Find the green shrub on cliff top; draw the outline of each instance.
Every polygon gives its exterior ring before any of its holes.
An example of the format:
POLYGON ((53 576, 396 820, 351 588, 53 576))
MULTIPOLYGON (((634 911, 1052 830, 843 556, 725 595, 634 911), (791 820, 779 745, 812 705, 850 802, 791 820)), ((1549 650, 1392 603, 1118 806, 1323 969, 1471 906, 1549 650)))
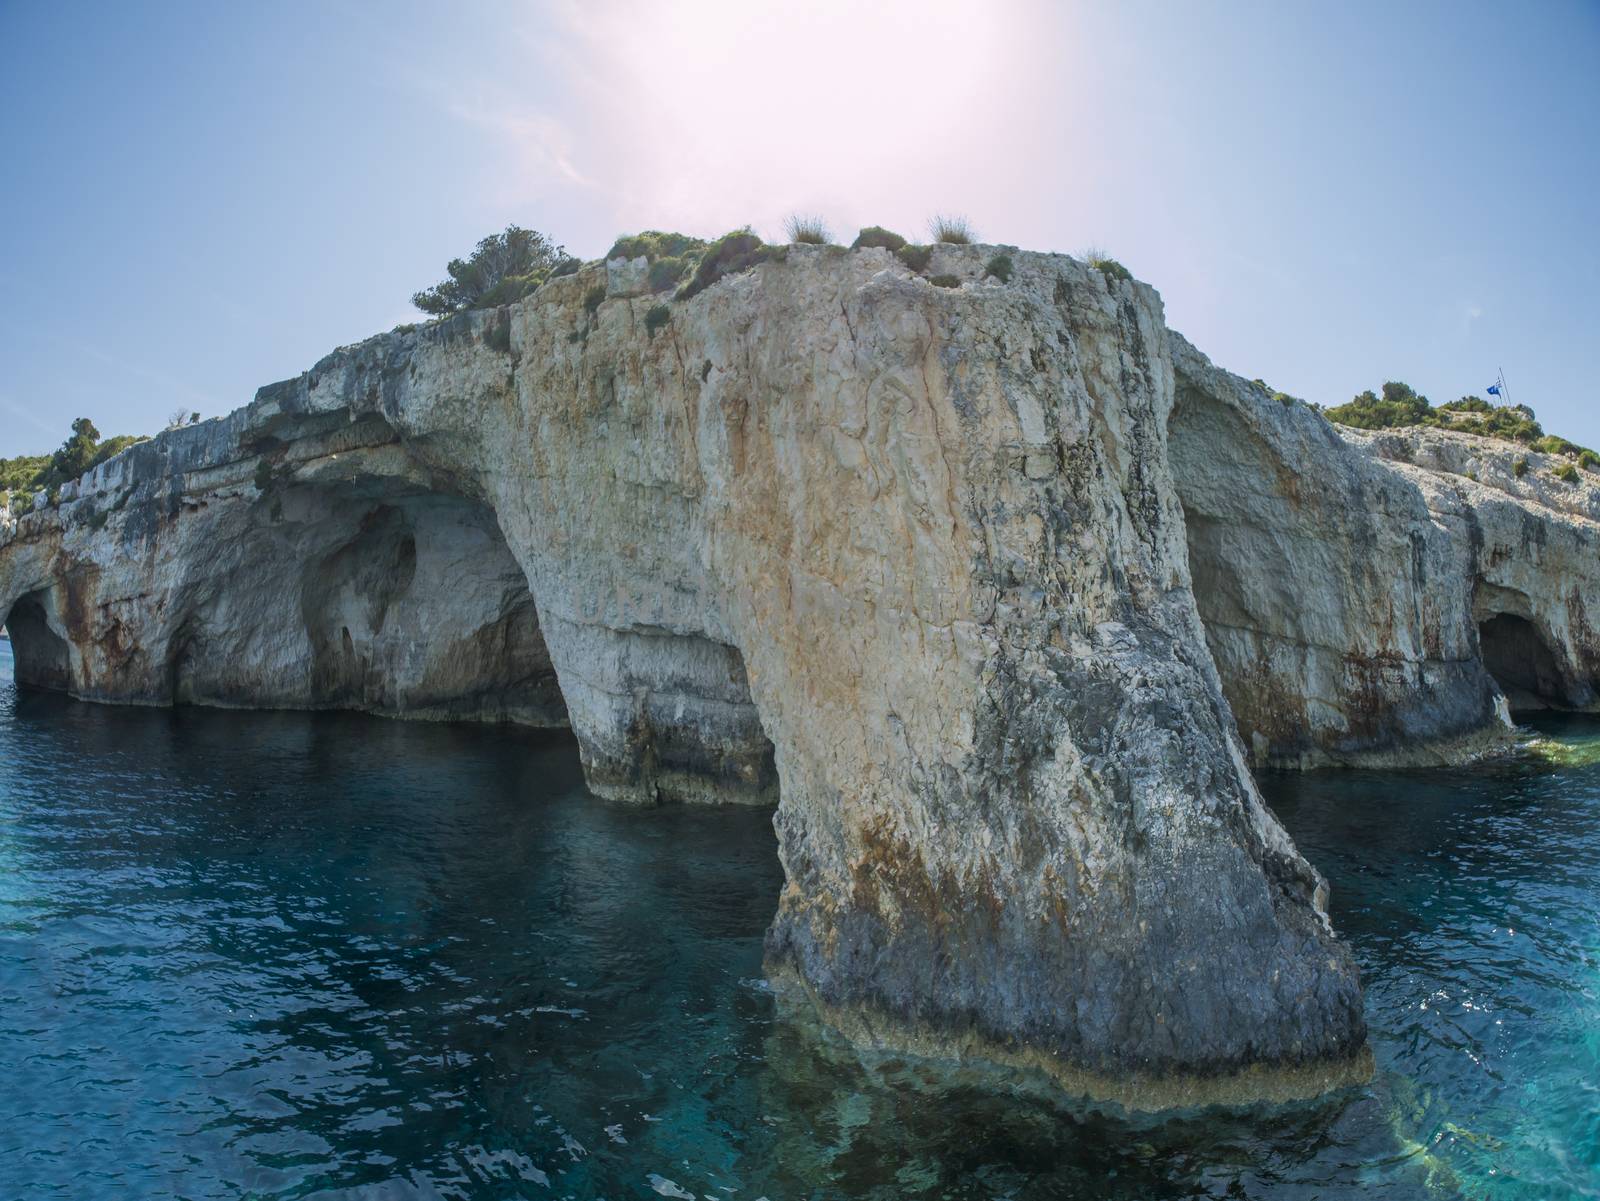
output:
POLYGON ((652 292, 666 291, 676 286, 693 267, 708 246, 704 240, 679 233, 650 230, 635 235, 619 238, 605 256, 607 261, 618 258, 635 259, 642 256, 649 260, 648 285, 652 292))
POLYGON ((1441 423, 1426 397, 1417 393, 1407 384, 1397 381, 1388 381, 1383 385, 1381 397, 1369 390, 1362 392, 1346 404, 1327 410, 1327 416, 1337 423, 1356 428, 1371 430, 1419 425, 1437 425, 1441 423))
POLYGON ((1090 266, 1100 271, 1109 280, 1129 280, 1133 278, 1130 271, 1119 261, 1109 256, 1106 252, 1096 249, 1085 250, 1083 257, 1090 266))
POLYGON ((14 513, 25 497, 30 506, 33 494, 42 491, 54 491, 62 484, 78 477, 130 446, 146 440, 143 436, 121 435, 102 440, 90 418, 79 418, 72 423, 72 435, 52 455, 24 456, 0 460, 0 493, 12 493, 14 513))
POLYGON ((920 273, 926 269, 931 259, 932 251, 932 246, 906 244, 900 247, 895 251, 896 257, 907 267, 914 272, 920 273))
POLYGON ((1535 450, 1548 454, 1560 454, 1575 458, 1587 449, 1556 435, 1547 435, 1537 439, 1532 445, 1535 450))
POLYGON ((477 308, 492 307, 519 299, 574 260, 543 234, 509 224, 504 232, 482 239, 468 258, 451 260, 447 267, 448 279, 413 295, 411 303, 424 312, 438 316, 477 308))
POLYGON ((879 247, 895 252, 907 244, 907 239, 884 228, 874 226, 861 229, 850 249, 879 247))
POLYGON ((48 455, 24 456, 0 460, 0 492, 26 493, 30 495, 44 487, 44 480, 49 470, 51 459, 48 455))
POLYGON ((725 235, 709 246, 701 257, 689 282, 678 291, 677 300, 689 299, 727 276, 746 270, 768 260, 780 258, 781 248, 767 246, 748 226, 725 235))

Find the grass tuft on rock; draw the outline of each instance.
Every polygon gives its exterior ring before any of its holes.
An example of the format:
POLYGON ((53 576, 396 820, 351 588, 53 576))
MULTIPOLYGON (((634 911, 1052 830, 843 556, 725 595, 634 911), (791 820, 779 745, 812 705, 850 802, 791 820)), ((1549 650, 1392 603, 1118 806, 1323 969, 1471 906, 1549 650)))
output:
POLYGON ((787 240, 791 243, 817 245, 827 245, 831 240, 830 232, 821 217, 813 214, 793 214, 785 221, 785 232, 787 240))
POLYGON ((1579 471, 1575 463, 1567 462, 1554 469, 1553 474, 1556 478, 1570 484, 1576 484, 1579 480, 1579 471))
POLYGON ((940 214, 932 218, 929 225, 931 242, 938 243, 967 245, 976 241, 976 234, 965 216, 940 214))

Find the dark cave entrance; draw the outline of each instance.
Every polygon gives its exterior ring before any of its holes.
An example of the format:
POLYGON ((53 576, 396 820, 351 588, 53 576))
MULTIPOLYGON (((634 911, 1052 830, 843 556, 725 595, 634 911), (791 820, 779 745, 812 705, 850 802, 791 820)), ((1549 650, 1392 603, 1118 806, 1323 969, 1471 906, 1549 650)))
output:
POLYGON ((23 595, 14 603, 4 622, 11 641, 15 680, 18 685, 61 692, 69 692, 71 685, 70 661, 67 642, 49 624, 43 591, 23 595))
POLYGON ((1481 656, 1484 666, 1500 686, 1513 710, 1560 708, 1569 708, 1566 686, 1555 656, 1532 622, 1516 615, 1501 612, 1480 623, 1478 629, 1481 656))

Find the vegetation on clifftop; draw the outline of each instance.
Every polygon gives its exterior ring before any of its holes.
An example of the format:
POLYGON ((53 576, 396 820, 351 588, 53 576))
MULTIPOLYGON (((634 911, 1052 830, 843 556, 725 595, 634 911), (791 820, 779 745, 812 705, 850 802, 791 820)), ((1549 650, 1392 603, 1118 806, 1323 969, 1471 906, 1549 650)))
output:
MULTIPOLYGON (((1600 465, 1600 454, 1555 435, 1545 435, 1532 409, 1524 405, 1496 407, 1482 398, 1469 396, 1437 406, 1402 381, 1387 381, 1379 395, 1367 389, 1346 404, 1325 410, 1327 418, 1341 425, 1367 430, 1426 426, 1514 442, 1544 454, 1561 455, 1576 461, 1576 466, 1591 471, 1600 465)), ((1576 479, 1576 468, 1569 474, 1562 466, 1554 474, 1569 482, 1576 479)), ((1513 472, 1519 476, 1526 471, 1526 459, 1517 460, 1523 469, 1513 472)))
POLYGON ((768 246, 748 226, 725 235, 709 246, 701 257, 689 282, 678 291, 677 300, 689 299, 726 276, 740 272, 768 260, 781 258, 785 248, 768 246))
POLYGON ((666 291, 674 287, 692 270, 708 244, 703 240, 679 233, 651 230, 618 239, 605 256, 606 262, 619 258, 631 260, 643 257, 648 260, 648 286, 652 292, 666 291))
POLYGON ((146 440, 141 436, 121 435, 103 439, 90 419, 81 416, 72 423, 72 435, 52 455, 22 456, 0 460, 0 495, 12 494, 14 506, 31 505, 33 496, 40 491, 53 492, 62 484, 79 476, 135 443, 146 440))
POLYGON ((581 263, 541 233, 509 224, 504 232, 484 238, 468 258, 451 260, 447 266, 449 278, 412 296, 412 303, 423 312, 436 316, 511 303, 527 295, 552 276, 574 272, 581 263))

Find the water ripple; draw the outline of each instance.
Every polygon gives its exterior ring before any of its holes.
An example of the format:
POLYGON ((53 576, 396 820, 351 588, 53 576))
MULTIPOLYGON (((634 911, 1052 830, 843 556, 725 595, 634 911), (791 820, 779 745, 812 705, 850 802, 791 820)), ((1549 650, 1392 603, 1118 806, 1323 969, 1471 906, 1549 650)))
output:
MULTIPOLYGON (((391 723, 346 716, 103 709, 0 688, 0 1198, 764 1198, 1565 1197, 1600 1196, 1600 771, 1581 762, 1557 772, 1352 773, 1269 777, 1266 794, 1333 886, 1334 920, 1360 957, 1380 1074, 1370 1088, 1311 1106, 1134 1122, 913 1061, 864 1062, 764 985, 760 946, 781 882, 769 812, 618 809, 585 795, 572 745, 511 731, 391 723)), ((1559 724, 1549 732, 1573 745, 1600 743, 1600 725, 1559 724)))

